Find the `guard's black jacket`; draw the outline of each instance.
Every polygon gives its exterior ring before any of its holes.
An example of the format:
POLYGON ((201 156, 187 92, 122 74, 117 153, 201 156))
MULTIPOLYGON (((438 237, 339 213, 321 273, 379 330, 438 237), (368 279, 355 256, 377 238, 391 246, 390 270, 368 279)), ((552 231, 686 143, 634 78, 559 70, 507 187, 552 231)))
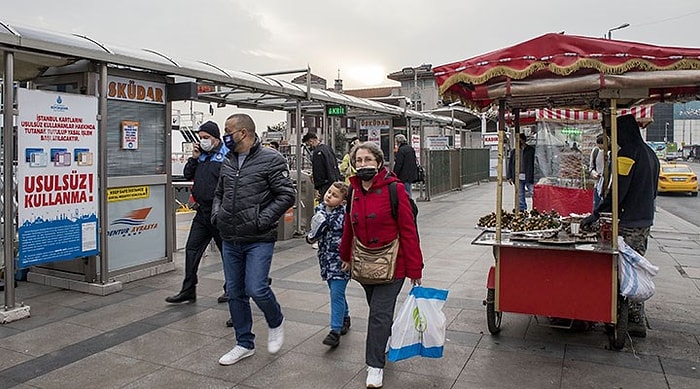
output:
POLYGON ((197 211, 209 219, 215 191, 218 181, 221 167, 229 150, 221 141, 218 146, 209 152, 202 152, 197 160, 191 156, 188 160, 183 170, 183 177, 188 180, 193 180, 192 195, 198 206, 197 211))

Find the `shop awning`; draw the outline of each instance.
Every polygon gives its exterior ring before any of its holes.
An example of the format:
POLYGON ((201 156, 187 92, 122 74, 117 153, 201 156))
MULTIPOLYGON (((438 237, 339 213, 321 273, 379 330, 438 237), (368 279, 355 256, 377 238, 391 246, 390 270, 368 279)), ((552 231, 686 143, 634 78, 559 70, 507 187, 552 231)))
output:
POLYGON ((460 100, 465 104, 480 109, 485 109, 498 99, 504 99, 510 108, 527 109, 561 107, 596 108, 597 99, 616 98, 620 106, 624 107, 661 101, 684 101, 698 99, 700 94, 700 49, 657 46, 641 43, 559 34, 546 34, 531 40, 475 57, 435 67, 434 72, 440 93, 445 99, 460 100))
MULTIPOLYGON (((603 119, 603 115, 600 111, 568 109, 544 108, 526 111, 520 113, 520 124, 524 125, 531 124, 535 122, 549 122, 574 123, 600 123, 603 119)), ((645 127, 653 121, 653 104, 646 104, 617 110, 617 115, 620 116, 628 114, 633 114, 641 127, 645 127)), ((506 119, 509 123, 513 120, 513 115, 507 112, 506 119)))

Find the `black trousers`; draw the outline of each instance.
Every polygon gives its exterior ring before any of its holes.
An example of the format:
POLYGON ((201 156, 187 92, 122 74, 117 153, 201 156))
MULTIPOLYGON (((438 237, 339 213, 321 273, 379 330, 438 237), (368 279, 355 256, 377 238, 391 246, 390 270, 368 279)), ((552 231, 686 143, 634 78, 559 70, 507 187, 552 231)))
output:
POLYGON ((361 284, 365 291, 367 302, 369 306, 368 329, 367 331, 365 356, 367 366, 378 368, 384 368, 386 359, 386 354, 385 354, 387 342, 391 334, 395 307, 398 295, 401 290, 405 279, 395 279, 392 283, 387 284, 371 285, 361 284))
POLYGON ((216 245, 220 253, 222 253, 222 241, 218 229, 211 223, 209 214, 198 211, 192 222, 186 244, 185 259, 185 278, 183 282, 182 291, 194 289, 198 282, 197 275, 198 268, 202 257, 211 240, 214 239, 216 245))

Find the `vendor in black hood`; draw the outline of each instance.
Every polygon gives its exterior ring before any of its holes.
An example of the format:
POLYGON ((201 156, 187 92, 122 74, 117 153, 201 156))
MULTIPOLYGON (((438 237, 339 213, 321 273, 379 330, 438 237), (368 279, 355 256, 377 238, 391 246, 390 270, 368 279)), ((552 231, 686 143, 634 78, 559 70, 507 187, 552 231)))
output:
MULTIPOLYGON (((634 115, 625 115, 617 118, 617 139, 619 147, 617 159, 618 179, 619 226, 632 228, 643 227, 649 227, 653 224, 654 214, 654 203, 657 192, 659 169, 659 159, 643 140, 634 115)), ((612 197, 609 190, 603 201, 593 213, 592 218, 585 220, 588 225, 597 220, 600 212, 612 212, 612 197)))
MULTIPOLYGON (((619 147, 617 158, 619 219, 619 233, 628 245, 643 256, 646 252, 650 228, 653 223, 660 165, 656 155, 642 138, 639 127, 633 115, 625 115, 617 118, 617 140, 619 147)), ((629 333, 633 336, 646 336, 646 330, 643 303, 639 304, 630 304, 629 325, 629 333)), ((602 203, 594 210, 593 214, 582 221, 581 228, 586 229, 598 219, 600 212, 612 212, 612 196, 609 190, 602 203)))

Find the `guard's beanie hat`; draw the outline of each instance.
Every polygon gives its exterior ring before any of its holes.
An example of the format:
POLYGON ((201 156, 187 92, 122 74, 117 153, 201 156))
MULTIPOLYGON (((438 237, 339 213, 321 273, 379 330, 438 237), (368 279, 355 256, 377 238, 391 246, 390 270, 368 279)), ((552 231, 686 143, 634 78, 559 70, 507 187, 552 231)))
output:
POLYGON ((220 130, 218 126, 215 122, 211 121, 207 121, 199 127, 198 132, 205 132, 218 139, 220 138, 220 130))

